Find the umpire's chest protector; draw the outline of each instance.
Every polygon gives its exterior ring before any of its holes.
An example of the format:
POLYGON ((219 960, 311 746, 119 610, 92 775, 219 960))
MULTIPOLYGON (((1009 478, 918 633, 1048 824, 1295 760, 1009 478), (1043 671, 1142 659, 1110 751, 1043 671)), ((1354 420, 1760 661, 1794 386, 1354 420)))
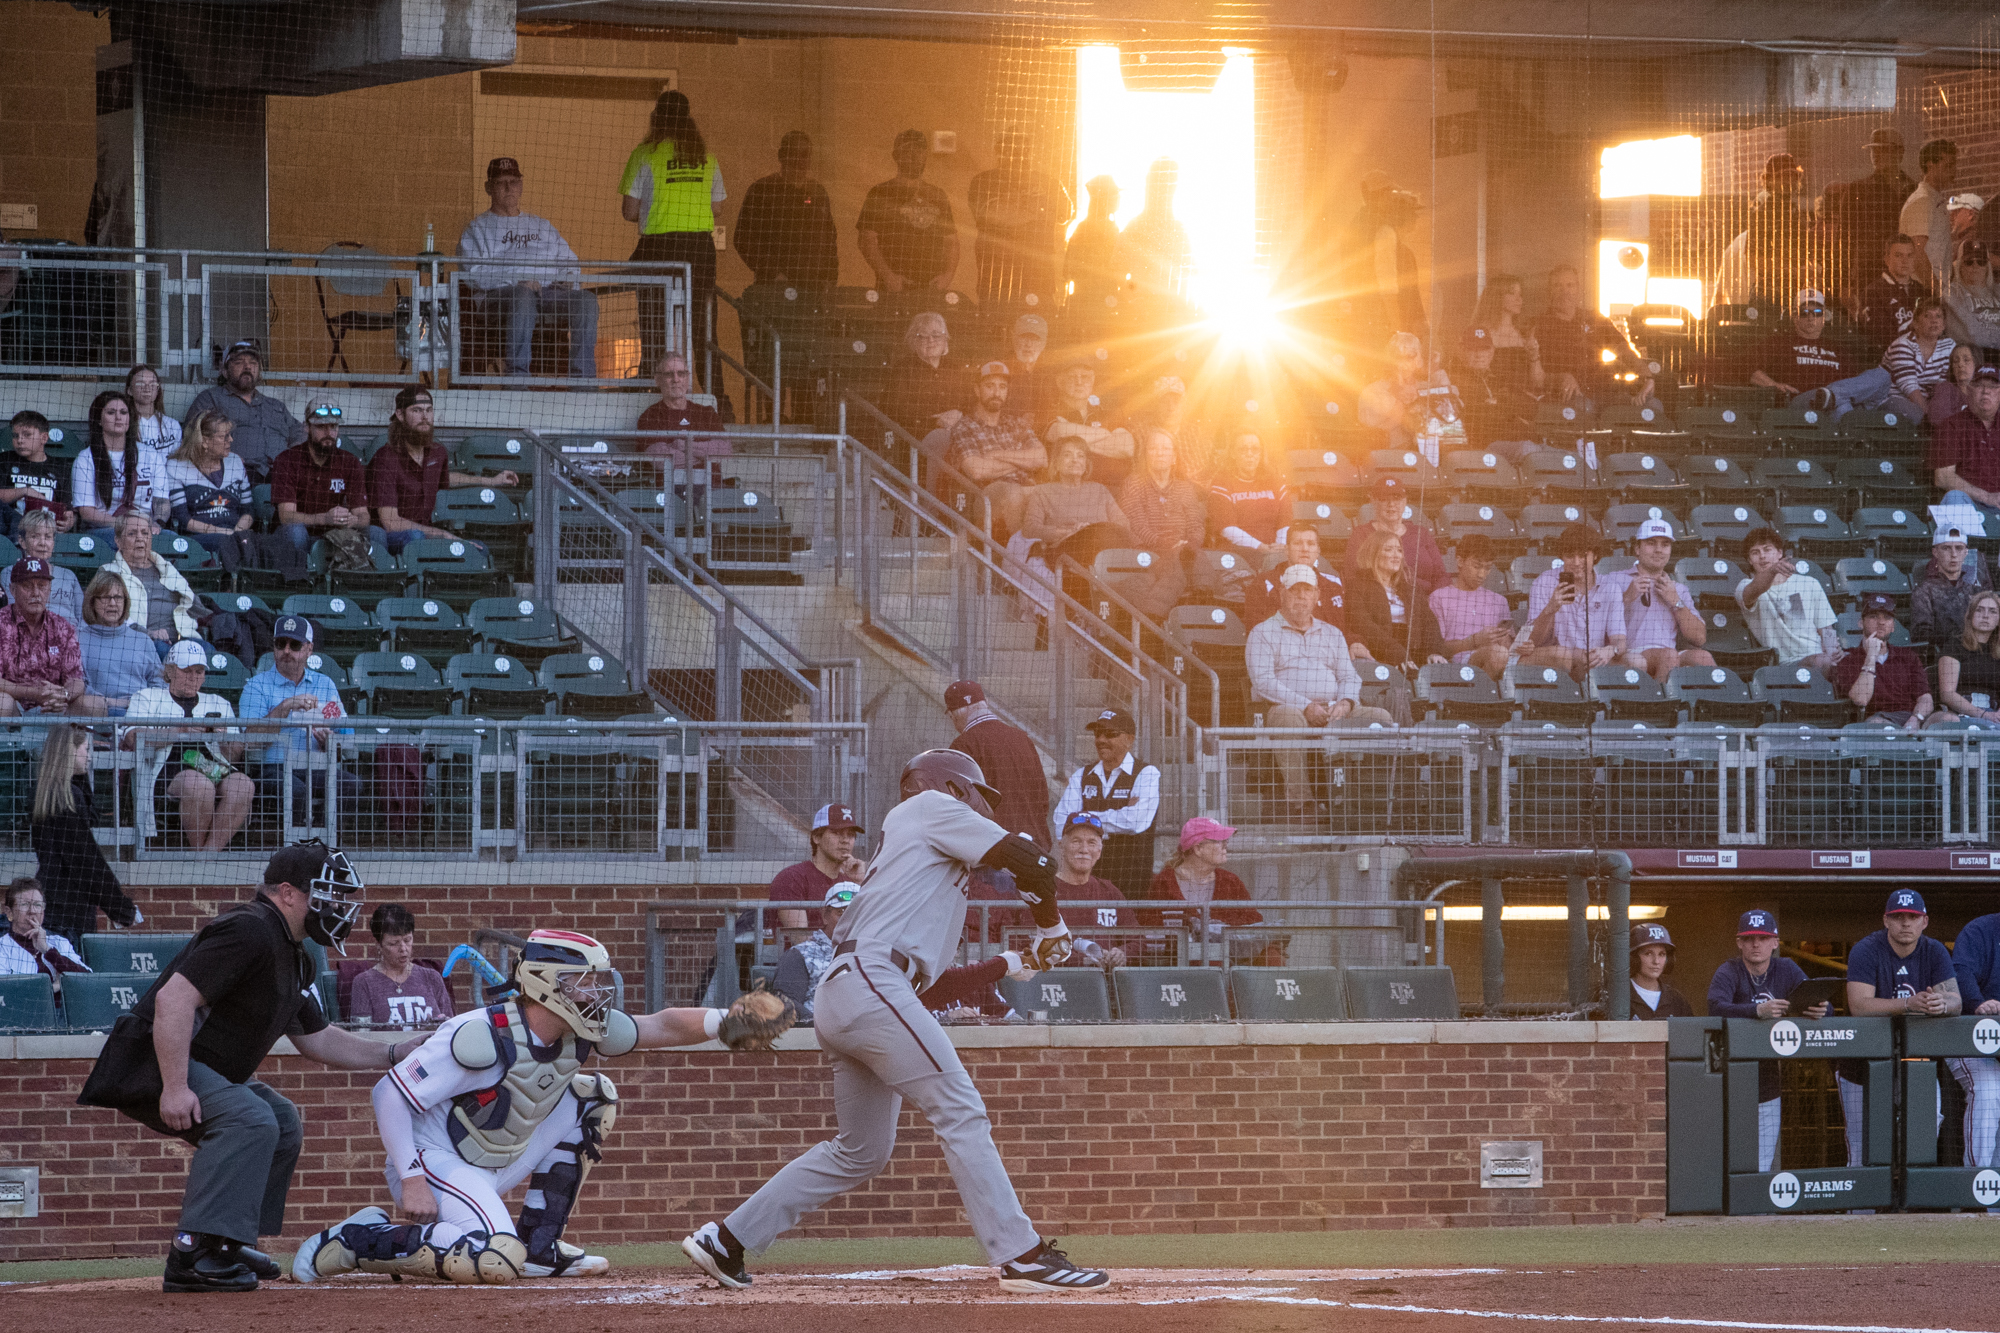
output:
POLYGON ((532 1134, 570 1090, 572 1076, 592 1054, 592 1046, 567 1031, 554 1047, 537 1049, 514 1001, 486 1009, 483 1021, 464 1022, 452 1036, 451 1053, 458 1063, 471 1071, 501 1066, 501 1077, 495 1085, 454 1098, 447 1122, 450 1138, 459 1155, 469 1164, 490 1170, 501 1170, 513 1164, 525 1150, 532 1134))

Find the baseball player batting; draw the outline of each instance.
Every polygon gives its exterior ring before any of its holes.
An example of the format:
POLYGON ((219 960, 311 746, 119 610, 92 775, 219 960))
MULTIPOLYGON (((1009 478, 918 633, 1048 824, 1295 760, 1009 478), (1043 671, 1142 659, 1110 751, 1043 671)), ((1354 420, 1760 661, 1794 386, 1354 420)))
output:
POLYGON ((608 1075, 581 1070, 594 1053, 613 1058, 640 1049, 691 1045, 718 1036, 734 1049, 764 1049, 790 1023, 790 1003, 763 991, 745 996, 729 1011, 681 1007, 633 1017, 613 1008, 614 984, 608 952, 590 936, 563 930, 536 930, 529 936, 512 978, 521 995, 450 1019, 392 1067, 373 1089, 372 1102, 388 1157, 386 1180, 407 1223, 395 1224, 381 1207, 367 1207, 306 1240, 294 1257, 293 1277, 304 1284, 356 1269, 464 1283, 508 1283, 523 1277, 588 1277, 608 1272, 608 1262, 560 1239, 585 1180, 615 1119, 619 1096, 608 1075), (516 1226, 501 1197, 522 1182, 529 1185, 516 1226))
POLYGON ((727 1289, 751 1286, 743 1257, 760 1253, 807 1214, 878 1174, 891 1158, 900 1108, 906 1098, 921 1110, 936 1132, 978 1241, 1009 1291, 1040 1294, 1100 1290, 1110 1285, 1108 1273, 1080 1268, 1038 1233, 1021 1208, 996 1147, 984 1103, 946 1035, 919 996, 944 971, 964 928, 970 871, 977 865, 1010 872, 1036 923, 1030 966, 1041 970, 1063 961, 1070 941, 1057 908, 1052 861, 1026 837, 1010 834, 989 816, 997 794, 972 758, 954 750, 929 750, 911 759, 901 774, 900 801, 883 822, 881 844, 850 907, 834 929, 835 960, 816 993, 814 1020, 819 1043, 832 1063, 838 1132, 789 1163, 721 1223, 709 1222, 681 1243, 690 1260, 727 1289))

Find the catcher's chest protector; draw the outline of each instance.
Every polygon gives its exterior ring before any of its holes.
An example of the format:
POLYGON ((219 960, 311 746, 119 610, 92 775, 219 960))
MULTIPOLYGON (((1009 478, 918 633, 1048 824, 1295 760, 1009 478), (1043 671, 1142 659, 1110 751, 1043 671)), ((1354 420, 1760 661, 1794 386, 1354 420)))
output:
POLYGON ((538 1059, 516 1002, 510 1001, 486 1010, 486 1024, 467 1022, 453 1037, 452 1052, 468 1068, 483 1068, 497 1062, 504 1071, 496 1086, 456 1097, 447 1124, 454 1147, 468 1164, 495 1171, 513 1164, 525 1150, 531 1135, 569 1091, 573 1075, 592 1054, 592 1046, 566 1031, 546 1061, 538 1059))

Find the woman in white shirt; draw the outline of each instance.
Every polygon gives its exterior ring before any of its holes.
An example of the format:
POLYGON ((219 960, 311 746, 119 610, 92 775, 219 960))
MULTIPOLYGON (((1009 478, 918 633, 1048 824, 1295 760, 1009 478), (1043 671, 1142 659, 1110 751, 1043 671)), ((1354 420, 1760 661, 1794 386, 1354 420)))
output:
POLYGON ((135 406, 135 422, 141 442, 163 458, 171 455, 180 445, 183 433, 181 423, 163 411, 161 406, 162 390, 157 372, 148 365, 140 364, 128 371, 124 390, 135 406))
POLYGON ((168 496, 157 453, 141 444, 135 426, 136 413, 133 402, 122 390, 111 390, 98 394, 90 407, 90 444, 77 458, 72 466, 71 493, 82 526, 94 536, 111 542, 117 517, 127 512, 141 514, 153 521, 156 502, 163 509, 168 496))

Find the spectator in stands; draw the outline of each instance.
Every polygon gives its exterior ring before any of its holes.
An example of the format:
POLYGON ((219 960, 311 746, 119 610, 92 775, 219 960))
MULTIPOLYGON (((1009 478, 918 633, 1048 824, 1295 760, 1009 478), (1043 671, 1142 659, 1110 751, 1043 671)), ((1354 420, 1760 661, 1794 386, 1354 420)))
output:
POLYGON ((1809 576, 1798 574, 1779 533, 1762 527, 1747 534, 1743 542, 1744 563, 1752 574, 1738 585, 1735 598, 1745 611, 1747 624, 1759 643, 1775 652, 1781 665, 1802 664, 1825 675, 1842 656, 1834 615, 1820 584, 1809 576))
POLYGON ((194 419, 190 433, 166 463, 163 478, 170 496, 172 526, 212 553, 232 574, 240 562, 242 549, 236 534, 249 532, 254 522, 252 490, 242 461, 231 453, 234 425, 219 412, 205 412, 194 419))
POLYGON ((152 549, 151 521, 142 514, 129 513, 119 518, 116 531, 117 555, 103 568, 123 581, 128 599, 126 619, 144 630, 154 642, 158 656, 163 657, 176 640, 199 638, 200 630, 194 614, 200 603, 184 575, 172 562, 152 549))
MULTIPOLYGON (((73 571, 55 565, 52 560, 57 528, 56 516, 52 510, 37 510, 23 516, 15 534, 15 539, 23 556, 42 562, 51 577, 48 609, 74 626, 82 624, 83 590, 73 571)), ((0 587, 9 599, 13 598, 11 567, 0 574, 0 587)))
MULTIPOLYGON (((818 986, 833 965, 835 954, 830 934, 852 901, 859 885, 844 879, 830 886, 821 899, 818 924, 809 936, 787 949, 781 958, 772 982, 773 989, 791 999, 801 1021, 811 1021, 818 986)), ((785 913, 801 917, 804 913, 785 913)))
POLYGON ((883 399, 883 411, 890 419, 923 441, 932 431, 949 431, 963 416, 961 405, 966 395, 965 368, 950 355, 950 334, 943 315, 932 311, 914 315, 905 331, 903 352, 892 359, 883 399))
POLYGON ((1012 382, 1010 392, 1010 410, 1037 422, 1043 413, 1043 399, 1052 395, 1048 376, 1039 373, 1048 339, 1048 323, 1040 314, 1024 313, 1016 318, 1010 332, 1010 354, 1008 360, 1012 382))
POLYGON ((1823 294, 1811 288, 1799 291, 1792 329, 1772 334, 1757 352, 1757 365, 1749 377, 1752 384, 1778 391, 1792 408, 1834 413, 1837 419, 1857 407, 1874 408, 1888 407, 1913 418, 1919 414, 1913 405, 1897 400, 1890 372, 1879 365, 1850 376, 1838 345, 1824 336, 1828 311, 1823 294))
POLYGON ((1176 161, 1162 157, 1150 164, 1146 177, 1144 206, 1121 233, 1112 266, 1125 280, 1124 310, 1144 324, 1165 318, 1185 303, 1192 264, 1192 247, 1185 228, 1174 214, 1174 198, 1178 188, 1179 168, 1176 161))
POLYGON ((1489 375, 1497 389, 1504 395, 1521 395, 1535 400, 1544 395, 1548 377, 1541 358, 1541 350, 1531 328, 1524 327, 1524 284, 1516 274, 1493 274, 1477 300, 1471 326, 1485 331, 1494 355, 1489 375))
MULTIPOLYGON (((638 225, 640 234, 630 261, 637 263, 687 263, 690 267, 690 346, 698 357, 709 345, 716 265, 714 239, 715 207, 728 198, 721 171, 691 113, 691 105, 685 93, 671 89, 658 94, 645 138, 630 153, 619 183, 621 217, 638 225)), ((658 286, 641 286, 638 296, 643 365, 654 365, 669 350, 665 290, 658 286)))
POLYGON ((1561 563, 1540 575, 1531 586, 1528 611, 1531 649, 1520 658, 1525 664, 1563 669, 1581 684, 1591 669, 1618 661, 1627 651, 1628 638, 1624 616, 1624 588, 1612 586, 1597 576, 1596 562, 1604 553, 1602 536, 1592 524, 1580 521, 1565 527, 1553 544, 1552 553, 1561 563))
POLYGON ((7 931, 0 938, 0 976, 43 974, 49 976, 59 995, 62 974, 90 972, 70 940, 45 928, 46 896, 41 883, 32 876, 16 876, 5 892, 7 931))
POLYGON ((1077 348, 1054 359, 1050 390, 1036 418, 1037 433, 1051 447, 1063 439, 1078 439, 1089 449, 1097 476, 1117 475, 1120 486, 1129 473, 1136 450, 1136 435, 1125 427, 1106 427, 1104 410, 1095 390, 1097 360, 1092 354, 1077 348))
POLYGON ((868 190, 856 227, 860 251, 874 273, 877 287, 891 294, 928 287, 939 292, 949 291, 960 261, 960 247, 952 208, 944 190, 923 179, 929 152, 929 136, 922 130, 910 129, 898 133, 891 148, 898 174, 868 190))
MULTIPOLYGON (((1104 817, 1092 812, 1079 811, 1068 816, 1054 847, 1061 904, 1116 903, 1123 896, 1118 886, 1094 873, 1102 857, 1104 846, 1104 817)), ((1112 968, 1124 966, 1128 958, 1123 947, 1103 945, 1087 936, 1096 930, 1137 929, 1138 916, 1132 909, 1120 906, 1064 906, 1061 915, 1075 937, 1070 965, 1088 965, 1112 968)))
POLYGON ((376 964, 353 979, 348 1014, 350 1020, 365 1021, 375 1026, 408 1029, 434 1025, 452 1016, 455 1008, 442 973, 414 961, 416 919, 402 904, 384 903, 372 912, 368 926, 377 946, 378 956, 376 964))
POLYGON ((1879 357, 1898 338, 1909 331, 1919 298, 1925 294, 1924 288, 1915 279, 1917 245, 1908 235, 1896 234, 1882 246, 1882 271, 1860 289, 1858 321, 1868 348, 1879 357))
POLYGON ((1984 242, 1968 239, 1960 243, 1952 282, 1948 284, 1945 295, 1947 306, 1947 331, 1958 343, 1971 345, 1985 353, 1983 360, 1991 361, 1995 352, 2000 350, 2000 285, 1993 282, 1988 247, 1984 242))
POLYGON ((160 379, 156 371, 148 365, 138 364, 129 370, 124 383, 124 392, 134 405, 134 422, 140 441, 163 458, 169 456, 179 447, 183 434, 182 424, 162 411, 162 396, 160 379))
POLYGON ((506 469, 491 477, 460 472, 450 467, 448 450, 434 438, 434 410, 431 392, 422 386, 406 386, 397 392, 386 441, 369 462, 366 490, 374 501, 387 548, 393 554, 420 537, 449 538, 452 534, 429 523, 440 488, 488 484, 503 487, 519 485, 518 473, 506 469))
POLYGON ((1755 294, 1755 303, 1770 308, 1780 308, 1786 296, 1805 287, 1821 287, 1829 281, 1821 231, 1811 213, 1809 202, 1802 193, 1806 172, 1793 154, 1782 152, 1769 156, 1759 176, 1763 193, 1753 202, 1745 235, 1744 257, 1751 291, 1755 294))
MULTIPOLYGON (((1942 942, 1924 935, 1929 919, 1922 895, 1911 888, 1898 888, 1889 893, 1881 928, 1850 948, 1846 972, 1846 1006, 1851 1016, 1953 1016, 1962 1012, 1962 998, 1952 956, 1942 942)), ((1844 1114, 1849 1168, 1863 1166, 1866 1061, 1836 1061, 1838 1090, 1844 1114)))
POLYGON ((660 392, 659 400, 642 411, 637 424, 637 430, 666 432, 644 443, 644 453, 678 459, 683 466, 699 468, 711 459, 727 456, 732 452, 723 419, 715 408, 690 399, 694 379, 686 356, 672 351, 661 358, 655 369, 655 380, 660 392))
POLYGON ((1903 204, 1897 231, 1911 237, 1916 246, 1916 281, 1933 292, 1942 290, 1949 269, 1950 243, 1946 204, 1956 179, 1958 147, 1951 139, 1934 139, 1920 146, 1918 162, 1922 178, 1903 204))
MULTIPOLYGON (((164 780, 165 795, 176 801, 188 850, 218 852, 225 850, 248 818, 256 789, 250 777, 235 767, 243 761, 245 743, 224 738, 238 733, 234 727, 221 734, 207 728, 146 728, 147 747, 140 758, 151 770, 143 780, 155 786, 164 780)), ((127 719, 233 719, 236 713, 226 697, 203 691, 208 659, 200 643, 186 639, 173 646, 163 664, 165 686, 140 690, 131 697, 127 719)), ((121 734, 122 748, 137 750, 141 732, 136 727, 121 734)))
MULTIPOLYGON (((1175 848, 1148 887, 1147 900, 1207 904, 1250 901, 1251 894, 1239 876, 1225 868, 1229 841, 1236 829, 1200 815, 1184 823, 1175 848)), ((1264 918, 1256 908, 1210 907, 1206 932, 1211 941, 1221 939, 1225 927, 1239 928, 1260 924, 1264 918)), ((1161 912, 1140 912, 1142 926, 1167 925, 1161 912)), ((1282 945, 1267 946, 1263 940, 1245 941, 1252 952, 1282 951, 1282 945)), ((1241 963, 1282 964, 1282 956, 1266 958, 1246 956, 1235 959, 1241 963)), ((1198 930, 1201 919, 1193 912, 1186 913, 1185 930, 1198 930)))
POLYGON ((1153 830, 1159 807, 1160 770, 1137 759, 1133 751, 1137 731, 1130 713, 1109 707, 1087 724, 1099 762, 1081 767, 1072 773, 1053 813, 1053 830, 1067 829, 1070 816, 1082 811, 1101 816, 1106 845, 1098 870, 1129 899, 1141 898, 1153 871, 1153 830))
POLYGON ((1113 177, 1101 174, 1084 183, 1089 198, 1087 214, 1069 238, 1064 264, 1067 292, 1067 312, 1085 319, 1102 318, 1123 284, 1124 275, 1116 270, 1120 231, 1114 219, 1122 195, 1113 177))
POLYGON ((110 390, 96 396, 89 411, 90 435, 88 447, 76 457, 71 469, 70 488, 78 507, 79 523, 94 536, 109 541, 117 518, 129 512, 164 520, 170 492, 162 474, 160 456, 140 443, 133 425, 133 403, 121 390, 110 390))
MULTIPOLYGON (((1769 1020, 1786 1017, 1791 1012, 1788 998, 1806 979, 1802 969, 1793 960, 1777 956, 1779 941, 1775 914, 1761 908, 1741 913, 1736 940, 1740 957, 1724 962, 1714 973, 1707 994, 1708 1016, 1769 1020)), ((1759 1062, 1758 1171, 1769 1172, 1774 1165, 1781 1121, 1780 1076, 1776 1062, 1759 1062)), ((1824 1002, 1804 1011, 1804 1016, 1816 1019, 1828 1014, 1832 1006, 1824 1002)))
POLYGON ((1457 566, 1450 582, 1429 593, 1428 603, 1444 642, 1442 650, 1454 663, 1471 664, 1497 680, 1504 671, 1515 634, 1507 598, 1484 585, 1494 566, 1493 542, 1485 534, 1475 533, 1462 538, 1455 550, 1457 566))
POLYGON ((1891 343, 1882 358, 1882 368, 1890 374, 1897 396, 1919 414, 1928 414, 1930 393, 1947 377, 1955 342, 1944 335, 1946 322, 1945 306, 1939 298, 1926 294, 1918 300, 1909 330, 1891 343))
POLYGON ((1049 466, 1049 453, 1025 419, 1007 414, 1010 374, 1005 361, 989 361, 979 368, 975 384, 976 406, 971 413, 960 418, 948 431, 946 462, 979 486, 993 511, 995 536, 1010 535, 1020 528, 1026 511, 1029 489, 1036 482, 1036 474, 1049 466))
POLYGON ((1969 401, 1969 390, 1973 376, 1979 364, 1979 350, 1967 342, 1955 342, 1945 379, 1934 385, 1928 399, 1925 419, 1934 432, 1941 424, 1964 408, 1969 401))
POLYGON ((1371 492, 1372 511, 1368 520, 1353 530, 1344 553, 1341 576, 1346 583, 1353 584, 1360 576, 1359 551, 1370 532, 1383 531, 1396 535, 1403 546, 1406 567, 1419 583, 1435 588, 1443 585, 1449 578, 1444 566, 1442 554, 1430 530, 1416 522, 1409 489, 1398 477, 1385 476, 1378 479, 1371 492))
POLYGON ((1003 721, 991 707, 979 682, 963 679, 948 686, 943 701, 957 734, 950 747, 972 757, 990 785, 1000 793, 1000 800, 994 803, 993 819, 1009 832, 1021 834, 1046 848, 1050 827, 1050 802, 1048 784, 1038 748, 1029 734, 1003 721))
POLYGON ((977 229, 974 247, 979 296, 981 304, 1053 300, 1064 233, 1074 212, 1074 200, 1057 180, 1032 170, 1030 136, 1016 129, 1004 129, 995 136, 995 167, 975 175, 968 185, 968 205, 977 229))
POLYGON ((106 860, 95 836, 95 809, 89 777, 93 748, 91 731, 72 725, 48 726, 41 750, 31 815, 31 843, 38 859, 35 877, 43 885, 47 907, 43 925, 49 932, 74 941, 95 930, 100 909, 115 926, 128 927, 144 920, 106 860))
POLYGON ((1686 586, 1674 580, 1667 569, 1672 557, 1673 533, 1671 524, 1663 519, 1649 519, 1641 523, 1634 537, 1633 552, 1637 563, 1632 568, 1606 575, 1603 582, 1620 592, 1627 639, 1626 664, 1642 668, 1663 684, 1676 666, 1714 666, 1714 659, 1702 647, 1706 640, 1706 623, 1694 608, 1693 598, 1686 586))
POLYGON ((1134 539, 1125 516, 1109 488, 1091 478, 1092 458, 1085 444, 1073 437, 1049 448, 1049 462, 1040 482, 1028 491, 1019 533, 1030 542, 1039 543, 1041 556, 1053 569, 1058 558, 1068 556, 1088 568, 1102 549, 1131 547, 1134 539))
MULTIPOLYGON (((1361 681, 1353 666, 1344 634, 1313 615, 1318 593, 1317 571, 1303 565, 1287 568, 1280 577, 1280 611, 1250 630, 1245 653, 1253 696, 1270 702, 1266 720, 1271 727, 1318 729, 1341 724, 1353 726, 1394 725, 1395 718, 1384 709, 1359 706, 1361 681)), ((1276 756, 1282 777, 1286 820, 1305 820, 1315 814, 1304 749, 1284 748, 1276 756)))
MULTIPOLYGON (((850 808, 837 802, 819 807, 809 834, 811 854, 806 860, 781 870, 768 887, 768 898, 774 902, 820 902, 838 880, 861 880, 867 868, 853 852, 858 838, 864 831, 850 808)), ((775 921, 775 927, 791 930, 808 928, 808 911, 786 909, 766 913, 767 928, 775 921)))
POLYGON ((11 602, 0 610, 0 715, 81 713, 87 690, 77 632, 66 619, 49 611, 51 566, 44 560, 27 555, 13 564, 10 581, 11 602))
POLYGON ((1422 341, 1414 333, 1398 332, 1386 343, 1387 376, 1366 385, 1359 398, 1358 415, 1362 425, 1385 433, 1387 448, 1408 450, 1426 430, 1431 410, 1423 389, 1443 386, 1426 374, 1422 341))
MULTIPOLYGON (((286 615, 275 621, 273 664, 249 677, 240 696, 240 716, 245 723, 269 719, 266 725, 248 728, 251 732, 276 735, 250 768, 252 778, 269 797, 278 797, 288 749, 292 757, 292 806, 295 818, 309 812, 312 799, 324 797, 327 772, 336 771, 341 805, 350 807, 360 793, 357 776, 334 765, 329 746, 332 725, 278 726, 278 722, 314 719, 329 724, 348 715, 333 681, 307 664, 314 645, 314 628, 306 617, 286 615)), ((339 729, 342 735, 351 734, 352 727, 339 729)))
POLYGON ((53 513, 61 530, 69 531, 76 523, 69 484, 70 468, 47 457, 50 425, 43 414, 28 409, 15 413, 10 422, 12 449, 5 459, 4 485, 0 485, 0 530, 10 533, 18 529, 21 517, 32 510, 43 509, 53 513))
POLYGON ((316 532, 334 529, 365 531, 372 542, 387 549, 386 533, 370 523, 366 472, 359 458, 339 447, 343 413, 338 403, 322 393, 309 401, 306 411, 307 439, 281 454, 270 471, 271 499, 276 508, 279 530, 301 551, 308 549, 316 532))
POLYGON ((1279 579, 1285 570, 1303 565, 1316 573, 1318 598, 1313 616, 1346 634, 1350 655, 1359 659, 1372 656, 1368 645, 1355 633, 1346 616, 1346 589, 1340 576, 1322 564, 1320 538, 1315 526, 1297 521, 1288 528, 1281 563, 1266 574, 1253 574, 1245 586, 1243 617, 1246 625, 1256 625, 1279 613, 1282 589, 1279 579))
POLYGON ((1931 644, 1941 650, 1958 638, 1964 628, 1967 606, 1975 594, 1992 588, 1982 553, 1970 550, 1965 531, 1954 525, 1944 523, 1935 529, 1930 556, 1914 574, 1911 635, 1918 642, 1931 644))
POLYGON ((2000 426, 1996 426, 1996 416, 2000 416, 2000 367, 1981 366, 1975 370, 1966 393, 1967 404, 1959 413, 1940 424, 1934 432, 1930 453, 1934 484, 1944 491, 1943 505, 1975 504, 1990 520, 2000 517, 2000 426))
POLYGON ((1482 327, 1470 327, 1461 334, 1458 363, 1450 378, 1458 391, 1467 448, 1490 450, 1516 461, 1542 447, 1527 424, 1535 411, 1535 399, 1521 390, 1500 385, 1491 373, 1497 357, 1491 334, 1482 327))
POLYGON ((125 717, 132 696, 145 689, 164 685, 160 655, 142 626, 127 621, 127 595, 122 578, 108 568, 101 569, 84 595, 84 619, 77 632, 87 690, 76 711, 84 715, 125 717))
POLYGON ((1888 642, 1897 629, 1895 598, 1877 592, 1861 598, 1862 637, 1856 650, 1844 654, 1830 672, 1829 681, 1853 703, 1867 722, 1898 726, 1910 731, 1920 730, 1937 712, 1923 662, 1913 650, 1888 642))
POLYGON ((491 206, 466 224, 457 244, 458 257, 481 261, 462 267, 460 281, 472 290, 473 312, 500 322, 504 333, 505 373, 514 377, 530 375, 534 330, 547 319, 560 319, 567 325, 570 349, 568 372, 572 378, 588 379, 596 376, 597 297, 584 288, 579 258, 551 220, 522 211, 524 180, 516 158, 498 157, 489 160, 484 187, 491 206))
POLYGON ((1157 557, 1154 583, 1147 595, 1169 607, 1179 601, 1186 589, 1195 555, 1202 547, 1207 528, 1207 496, 1181 473, 1180 454, 1171 433, 1163 427, 1148 428, 1136 467, 1116 494, 1120 510, 1125 514, 1134 544, 1157 557))
POLYGON ((1900 167, 1906 150, 1902 134, 1892 127, 1874 129, 1866 146, 1873 170, 1866 178, 1828 186, 1821 204, 1832 242, 1840 247, 1840 260, 1831 281, 1836 282, 1842 302, 1852 314, 1862 315, 1870 303, 1865 291, 1873 279, 1882 238, 1898 234, 1901 209, 1917 184, 1900 167))
POLYGON ((814 177, 814 143, 804 131, 792 130, 783 135, 777 150, 779 171, 755 181, 746 192, 735 221, 734 240, 737 251, 759 284, 792 287, 806 293, 831 289, 838 281, 839 262, 837 232, 826 187, 814 177))
POLYGON ((1367 644, 1375 660, 1399 666, 1412 673, 1422 664, 1446 663, 1445 642, 1428 602, 1431 589, 1414 581, 1406 568, 1403 546, 1393 534, 1378 530, 1365 535, 1356 560, 1360 575, 1348 591, 1347 622, 1354 636, 1367 644))
POLYGON ((305 439, 305 428, 281 401, 258 391, 263 369, 262 353, 257 341, 247 339, 234 342, 224 355, 222 369, 216 384, 201 391, 190 405, 186 419, 189 423, 202 412, 220 410, 238 427, 232 445, 254 484, 265 483, 279 454, 305 439))
POLYGON ((1415 194, 1398 188, 1386 172, 1373 170, 1364 173, 1355 184, 1363 203, 1349 227, 1346 269, 1341 284, 1353 306, 1349 327, 1352 343, 1361 348, 1383 347, 1394 333, 1419 331, 1430 326, 1422 304, 1421 274, 1409 238, 1422 204, 1415 194))
POLYGON ((1944 707, 1953 715, 1986 722, 2000 723, 2000 594, 1989 588, 1975 592, 1968 602, 1962 628, 1954 638, 1940 645, 1937 660, 1939 695, 1944 707))
POLYGON ((1563 264, 1551 269, 1548 280, 1548 305, 1531 326, 1548 378, 1548 395, 1591 412, 1621 396, 1638 406, 1664 410, 1654 394, 1654 381, 1649 374, 1628 382, 1613 379, 1619 366, 1640 367, 1644 361, 1619 326, 1584 305, 1582 277, 1573 265, 1563 264), (1606 352, 1613 354, 1610 363, 1603 358, 1606 352))
POLYGON ((1247 426, 1234 431, 1224 465, 1218 468, 1210 486, 1209 521, 1212 537, 1222 545, 1267 556, 1281 550, 1288 525, 1289 493, 1285 477, 1269 464, 1260 434, 1247 426))
POLYGON ((1648 921, 1630 926, 1629 979, 1633 992, 1630 1017, 1636 1021, 1696 1016, 1686 998, 1663 979, 1672 970, 1675 947, 1665 926, 1648 921))
POLYGON ((1969 191, 1958 191, 1948 197, 1945 207, 1949 234, 1947 256, 1956 256, 1960 247, 1976 228, 1985 204, 1984 197, 1969 191))

